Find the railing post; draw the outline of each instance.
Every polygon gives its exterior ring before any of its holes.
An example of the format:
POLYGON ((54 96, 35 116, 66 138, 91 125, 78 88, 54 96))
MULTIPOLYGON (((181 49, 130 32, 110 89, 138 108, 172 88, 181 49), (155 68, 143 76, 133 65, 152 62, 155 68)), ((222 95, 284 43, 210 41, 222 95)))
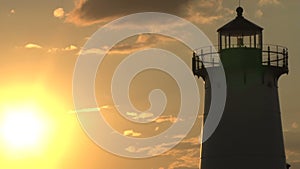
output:
POLYGON ((288 68, 288 49, 286 49, 286 65, 288 68))
POLYGON ((286 67, 286 53, 284 47, 283 49, 283 53, 282 51, 283 55, 282 53, 283 57, 283 67, 286 67))
POLYGON ((197 54, 196 59, 196 70, 198 71, 200 68, 199 61, 200 63, 199 56, 197 54))
POLYGON ((197 53, 195 53, 195 57, 196 65, 195 63, 196 68, 195 68, 197 72, 199 69, 199 57, 197 53))
POLYGON ((268 49, 267 53, 268 51, 268 66, 270 66, 270 46, 268 46, 267 51, 268 49))
POLYGON ((278 45, 276 45, 276 55, 277 53, 276 57, 277 67, 279 67, 279 56, 278 45))
POLYGON ((201 49, 201 54, 200 55, 202 63, 202 67, 204 63, 204 60, 203 49, 201 49))
POLYGON ((195 59, 196 55, 195 51, 193 52, 192 65, 192 70, 194 74, 195 72, 196 68, 195 70, 196 66, 196 57, 195 59))
POLYGON ((210 46, 210 60, 212 61, 213 60, 212 55, 212 46, 210 46))
POLYGON ((230 49, 231 47, 231 35, 229 33, 228 39, 228 43, 230 43, 228 45, 230 49))
POLYGON ((254 47, 257 48, 256 38, 257 34, 255 34, 254 37, 254 47))

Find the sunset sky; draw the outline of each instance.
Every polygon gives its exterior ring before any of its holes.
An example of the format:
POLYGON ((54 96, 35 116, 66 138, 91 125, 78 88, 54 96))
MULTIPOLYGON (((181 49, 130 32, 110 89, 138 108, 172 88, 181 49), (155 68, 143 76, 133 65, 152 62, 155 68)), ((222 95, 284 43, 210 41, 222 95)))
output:
MULTIPOLYGON (((200 115, 190 133, 179 145, 159 156, 145 159, 133 159, 116 156, 102 149, 92 142, 83 131, 77 118, 73 104, 72 89, 72 81, 75 64, 81 49, 96 30, 105 24, 120 17, 130 14, 149 11, 170 13, 186 19, 196 25, 209 37, 213 44, 217 44, 217 35, 216 30, 236 16, 235 10, 238 5, 238 0, 156 0, 149 1, 133 0, 45 0, 41 1, 33 0, 0 0, 0 55, 0 169, 135 169, 198 169, 200 152, 199 140, 201 121, 200 115), (10 126, 18 126, 21 122, 23 126, 17 132, 19 136, 11 135, 10 126), (20 118, 28 120, 24 124, 20 118)), ((161 36, 147 34, 131 37, 117 44, 106 57, 103 63, 99 68, 96 81, 96 96, 103 113, 107 120, 117 131, 126 136, 137 137, 146 137, 155 135, 164 131, 176 121, 176 115, 180 104, 178 87, 173 79, 164 73, 156 71, 146 71, 138 75, 132 83, 130 97, 137 108, 144 110, 149 107, 148 96, 150 89, 159 88, 165 91, 168 101, 165 113, 154 122, 141 126, 124 120, 117 112, 110 94, 110 84, 113 72, 120 62, 129 54, 147 47, 154 47, 166 49, 175 53, 191 67, 191 53, 186 47, 173 39, 161 36)), ((287 160, 292 165, 292 169, 300 169, 300 50, 299 32, 300 28, 300 0, 241 0, 241 5, 244 9, 244 16, 264 28, 264 44, 273 44, 286 46, 289 50, 289 74, 282 76, 279 82, 279 91, 287 160)), ((203 84, 200 78, 198 83, 201 96, 203 96, 203 84)))

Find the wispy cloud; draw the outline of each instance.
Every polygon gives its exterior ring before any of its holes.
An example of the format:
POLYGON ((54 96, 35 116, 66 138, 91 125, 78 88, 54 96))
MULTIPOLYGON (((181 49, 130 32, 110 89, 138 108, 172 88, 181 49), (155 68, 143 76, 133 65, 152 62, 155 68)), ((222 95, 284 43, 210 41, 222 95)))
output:
POLYGON ((74 45, 70 45, 68 46, 63 48, 59 48, 53 47, 55 48, 50 48, 46 51, 49 53, 53 53, 67 51, 74 51, 78 50, 78 47, 74 45))
POLYGON ((46 52, 51 53, 63 52, 76 51, 78 50, 78 47, 74 45, 70 45, 62 48, 54 47, 48 47, 42 46, 36 43, 28 43, 24 45, 25 46, 19 47, 17 46, 16 48, 34 49, 41 49, 46 52))
POLYGON ((167 37, 156 35, 147 35, 143 34, 145 35, 139 35, 134 43, 122 43, 118 45, 117 45, 108 53, 115 54, 129 54, 134 52, 137 51, 148 48, 153 47, 159 44, 167 43, 175 40, 172 39, 167 37))
POLYGON ((162 157, 170 157, 175 159, 173 163, 169 163, 168 169, 173 169, 182 167, 191 168, 196 168, 199 164, 200 151, 199 138, 197 137, 193 137, 191 138, 185 139, 179 144, 177 146, 173 147, 173 146, 177 144, 175 142, 163 143, 151 146, 143 147, 134 146, 134 145, 126 147, 125 150, 132 153, 144 153, 150 156, 155 156, 159 154, 162 157), (169 148, 172 147, 172 149, 169 148))
POLYGON ((290 133, 293 132, 291 133, 299 131, 298 128, 299 130, 299 123, 294 121, 295 122, 291 122, 290 124, 284 126, 283 131, 285 133, 290 133))
POLYGON ((127 151, 133 153, 138 153, 143 152, 149 155, 150 156, 155 156, 162 153, 163 152, 167 152, 165 151, 169 150, 170 146, 172 146, 175 144, 172 142, 170 143, 162 143, 158 145, 150 146, 146 147, 142 147, 130 146, 125 149, 127 151))
POLYGON ((142 133, 136 132, 132 130, 125 130, 123 133, 124 136, 128 136, 137 137, 142 135, 142 133))
POLYGON ((154 116, 153 113, 147 112, 138 113, 134 112, 128 112, 125 114, 135 120, 139 120, 141 119, 143 120, 148 119, 154 116))
POLYGON ((157 123, 161 123, 165 122, 176 123, 178 119, 178 118, 171 115, 169 116, 161 116, 154 121, 157 123))
POLYGON ((163 156, 170 156, 176 159, 171 163, 168 165, 168 169, 174 169, 181 168, 194 169, 198 168, 200 160, 200 149, 199 138, 197 137, 193 137, 191 138, 185 139, 177 146, 171 150, 163 154, 163 156))
POLYGON ((292 126, 293 129, 297 129, 299 126, 297 122, 293 122, 291 126, 292 126))
POLYGON ((114 54, 122 54, 126 55, 130 54, 134 52, 153 47, 159 45, 164 44, 175 41, 174 39, 167 37, 158 35, 154 35, 142 34, 138 36, 134 40, 129 42, 127 41, 121 43, 116 45, 111 49, 109 51, 109 47, 108 46, 104 46, 101 48, 93 48, 85 50, 79 52, 80 55, 95 54, 107 54, 105 53, 114 54))
POLYGON ((300 153, 296 151, 288 149, 286 151, 287 160, 292 163, 299 163, 300 161, 300 153))
POLYGON ((280 4, 280 1, 278 0, 259 0, 258 4, 259 6, 272 5, 276 5, 280 4))
POLYGON ((67 113, 73 114, 80 113, 84 113, 95 112, 105 109, 111 109, 116 107, 114 106, 109 105, 105 105, 100 107, 85 108, 74 110, 67 111, 69 112, 67 113))
POLYGON ((43 47, 39 45, 34 43, 29 43, 24 46, 24 47, 28 49, 40 49, 43 47))
POLYGON ((108 52, 108 49, 105 47, 101 49, 99 48, 93 48, 85 50, 78 51, 80 52, 77 54, 81 55, 96 54, 104 54, 108 52))
POLYGON ((74 45, 69 45, 71 46, 68 46, 62 49, 62 50, 67 51, 71 51, 79 49, 78 48, 78 47, 74 45))
POLYGON ((263 15, 264 14, 262 10, 261 9, 257 9, 259 10, 256 10, 255 15, 256 18, 261 18, 263 15))
POLYGON ((200 0, 198 1, 194 1, 189 4, 188 7, 187 13, 185 17, 186 18, 191 21, 194 22, 201 24, 210 24, 218 20, 228 17, 234 13, 234 11, 228 8, 225 8, 223 5, 223 0, 200 0))
MULTIPOLYGON (((285 150, 287 158, 287 161, 291 163, 300 163, 300 144, 299 146, 300 138, 300 132, 295 129, 292 128, 290 131, 286 131, 284 134, 285 140, 285 150)), ((294 127, 296 127, 295 125, 294 127)), ((293 123, 292 124, 293 126, 293 123)))
POLYGON ((278 5, 281 4, 280 0, 258 0, 257 5, 259 9, 258 9, 254 12, 254 16, 257 18, 261 18, 264 14, 263 10, 264 6, 274 5, 278 5))

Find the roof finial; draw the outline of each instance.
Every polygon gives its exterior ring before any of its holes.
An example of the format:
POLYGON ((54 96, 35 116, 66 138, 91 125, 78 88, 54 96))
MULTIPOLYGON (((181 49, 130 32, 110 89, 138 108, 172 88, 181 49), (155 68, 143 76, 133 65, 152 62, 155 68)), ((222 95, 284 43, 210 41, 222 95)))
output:
POLYGON ((239 1, 239 6, 236 10, 238 18, 239 17, 243 15, 243 9, 240 5, 240 0, 239 1))

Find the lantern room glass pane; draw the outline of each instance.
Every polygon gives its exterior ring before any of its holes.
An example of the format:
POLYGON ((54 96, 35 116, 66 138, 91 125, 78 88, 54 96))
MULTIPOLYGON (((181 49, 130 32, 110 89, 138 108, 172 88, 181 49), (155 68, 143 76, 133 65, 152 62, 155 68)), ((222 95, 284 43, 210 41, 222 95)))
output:
POLYGON ((262 38, 262 34, 260 33, 255 33, 251 34, 247 34, 246 36, 242 34, 238 34, 233 36, 231 34, 231 36, 227 34, 225 35, 220 34, 220 39, 221 41, 219 43, 220 49, 237 48, 243 47, 250 48, 261 48, 262 38))

